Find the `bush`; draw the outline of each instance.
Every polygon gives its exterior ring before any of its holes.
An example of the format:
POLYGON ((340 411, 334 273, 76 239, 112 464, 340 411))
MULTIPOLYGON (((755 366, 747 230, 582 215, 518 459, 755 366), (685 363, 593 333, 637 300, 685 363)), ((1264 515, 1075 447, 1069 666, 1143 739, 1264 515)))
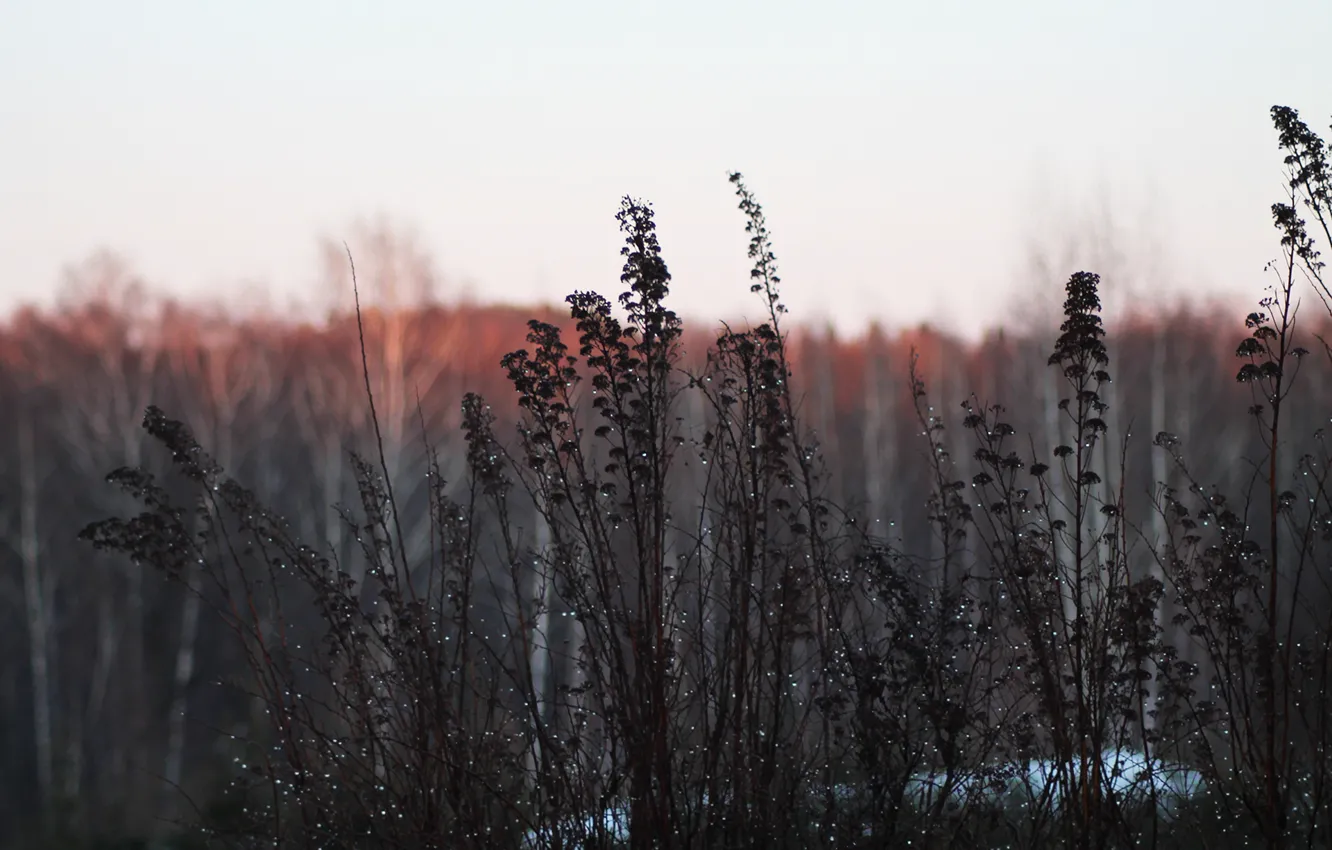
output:
MULTIPOLYGON (((1003 406, 971 396, 957 425, 974 445, 970 480, 962 480, 914 363, 909 380, 932 474, 926 499, 937 546, 929 557, 874 536, 829 498, 816 437, 803 427, 792 385, 776 264, 763 211, 738 174, 732 175, 750 238, 751 286, 767 307, 766 322, 743 331, 724 327, 698 370, 682 365, 682 322, 667 305, 670 281, 649 205, 625 198, 618 217, 626 240, 619 307, 589 291, 567 298, 576 343, 551 322, 529 322, 528 345, 502 359, 520 410, 513 444, 496 436, 496 414, 478 394, 462 400, 466 473, 450 484, 430 451, 430 556, 409 558, 382 439, 375 459, 353 456, 361 506, 343 517, 364 561, 356 570, 307 546, 210 458, 183 424, 150 407, 143 426, 171 452, 186 501, 141 469, 120 469, 110 477, 145 507, 137 517, 94 522, 82 536, 181 581, 197 567, 206 581, 187 583, 230 627, 250 666, 250 692, 268 717, 265 738, 249 742, 236 792, 250 832, 227 839, 238 846, 399 847, 753 847, 1192 846, 1222 815, 1249 820, 1241 832, 1278 847, 1297 837, 1322 842, 1327 823, 1328 624, 1302 608, 1323 588, 1318 548, 1330 535, 1326 456, 1286 457, 1279 417, 1306 351, 1296 344, 1294 285, 1303 274, 1328 296, 1299 204, 1330 234, 1326 147, 1289 109, 1273 110, 1291 171, 1292 200, 1272 208, 1288 261, 1238 351, 1267 449, 1240 509, 1190 479, 1189 493, 1160 492, 1167 539, 1150 540, 1130 522, 1122 483, 1128 436, 1107 421, 1110 368, 1095 273, 1070 276, 1062 326, 1049 362, 1063 382, 1063 439, 1047 447, 1019 437, 1003 406), (1182 624, 1203 649, 1200 662, 1184 661, 1166 627, 1182 624), (1160 617, 1167 600, 1180 611, 1172 625, 1160 617)), ((1155 440, 1189 477, 1179 441, 1162 433, 1155 440)))

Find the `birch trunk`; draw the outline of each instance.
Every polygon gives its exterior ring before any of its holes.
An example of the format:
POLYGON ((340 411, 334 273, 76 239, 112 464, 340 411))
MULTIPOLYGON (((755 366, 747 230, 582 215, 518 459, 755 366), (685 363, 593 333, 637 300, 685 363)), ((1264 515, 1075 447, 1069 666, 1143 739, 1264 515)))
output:
POLYGON ((168 741, 163 774, 165 782, 159 818, 165 827, 175 818, 175 804, 178 799, 183 775, 184 754, 186 750, 189 688, 193 679, 200 612, 200 577, 198 563, 191 563, 186 568, 186 594, 183 602, 179 636, 172 681, 172 700, 168 720, 168 741))
POLYGON ((18 443, 20 486, 20 551, 29 642, 29 660, 32 679, 32 702, 34 741, 39 797, 42 806, 51 804, 54 777, 52 695, 51 675, 54 639, 50 627, 50 591, 40 560, 37 525, 38 494, 35 449, 31 416, 26 410, 18 420, 18 443))
MULTIPOLYGON (((554 579, 545 565, 545 555, 550 543, 550 530, 539 509, 535 517, 535 535, 534 548, 536 556, 533 568, 529 598, 535 601, 538 607, 529 639, 529 664, 535 701, 536 722, 541 729, 547 728, 551 720, 551 690, 552 658, 550 643, 550 609, 554 602, 554 579)), ((532 751, 534 774, 544 764, 540 736, 536 736, 532 751)), ((523 606, 527 600, 518 600, 519 606, 523 606)))
MULTIPOLYGON (((1155 435, 1167 430, 1166 373, 1169 361, 1167 328, 1161 325, 1154 332, 1153 359, 1151 373, 1151 429, 1153 440, 1155 435)), ((1167 555, 1162 549, 1166 536, 1166 524, 1163 510, 1153 510, 1151 527, 1153 547, 1157 549, 1158 555, 1149 562, 1148 576, 1164 582, 1160 561, 1167 555)), ((1165 449, 1157 447, 1152 451, 1152 477, 1154 493, 1169 483, 1168 457, 1165 449)), ((1163 622, 1169 622, 1169 616, 1172 612, 1168 592, 1154 613, 1154 624, 1158 629, 1163 622)), ((1159 682, 1154 676, 1147 684, 1148 695, 1147 700, 1148 710, 1155 706, 1159 695, 1159 682)), ((1149 714, 1144 714, 1143 721, 1144 727, 1149 730, 1155 727, 1154 718, 1149 714)))

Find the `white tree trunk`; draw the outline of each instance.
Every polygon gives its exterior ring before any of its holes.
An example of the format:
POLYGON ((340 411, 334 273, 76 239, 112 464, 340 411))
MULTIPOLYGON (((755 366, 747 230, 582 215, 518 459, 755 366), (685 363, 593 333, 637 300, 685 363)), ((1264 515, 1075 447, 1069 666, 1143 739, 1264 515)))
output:
MULTIPOLYGON (((546 727, 551 719, 550 690, 551 686, 552 656, 550 644, 550 609, 554 602, 554 581, 545 565, 545 555, 550 543, 550 530, 539 509, 535 515, 534 544, 537 561, 533 566, 529 597, 539 605, 529 637, 529 662, 536 705, 536 718, 541 727, 546 727)), ((538 736, 533 749, 534 767, 539 766, 541 759, 540 740, 538 736)), ((529 600, 519 599, 518 603, 520 610, 529 600)))
MULTIPOLYGON (((1167 430, 1166 372, 1168 364, 1168 330, 1164 327, 1158 327, 1154 335, 1153 360, 1151 372, 1151 428, 1153 441, 1156 435, 1167 430)), ((1162 550, 1167 532, 1163 510, 1154 510, 1152 517, 1152 546, 1157 549, 1158 556, 1149 562, 1148 576, 1164 582, 1164 578, 1158 558, 1163 559, 1166 553, 1162 550)), ((1154 447, 1152 454, 1152 480, 1155 493, 1169 482, 1168 456, 1164 448, 1154 447)), ((1154 623, 1159 628, 1171 608, 1168 591, 1154 613, 1154 623)), ((1148 683, 1147 708, 1150 712, 1159 696, 1159 683, 1155 676, 1148 683)), ((1154 718, 1149 714, 1143 717, 1144 728, 1151 729, 1155 726, 1154 718)))
POLYGON ((51 681, 53 638, 50 628, 50 587, 40 562, 37 522, 38 493, 33 425, 30 416, 26 413, 19 415, 18 438, 20 488, 20 551, 29 642, 29 660, 32 678, 32 702, 34 742, 39 796, 42 806, 50 803, 54 777, 52 700, 51 681))
POLYGON ((172 700, 168 721, 168 744, 164 767, 164 778, 166 783, 160 817, 166 824, 174 817, 175 802, 179 797, 183 771, 184 753, 187 739, 188 691, 194 672, 198 628, 200 616, 200 578, 198 564, 192 563, 186 567, 187 592, 183 602, 179 641, 175 661, 172 685, 172 700))

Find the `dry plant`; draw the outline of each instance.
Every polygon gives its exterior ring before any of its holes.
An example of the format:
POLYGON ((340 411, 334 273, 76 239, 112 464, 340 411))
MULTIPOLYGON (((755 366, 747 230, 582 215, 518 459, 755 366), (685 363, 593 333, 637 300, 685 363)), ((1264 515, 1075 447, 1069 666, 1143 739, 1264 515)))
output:
POLYGON ((1130 523, 1129 456, 1131 422, 1115 422, 1097 274, 1077 272, 1068 279, 1061 332, 1048 359, 1057 394, 1049 446, 1019 435, 1004 405, 970 396, 953 425, 932 409, 914 357, 908 381, 930 476, 924 490, 890 500, 923 502, 934 543, 924 555, 868 527, 830 497, 818 436, 801 424, 767 219, 738 173, 731 176, 750 238, 751 286, 768 313, 756 328, 722 328, 697 369, 685 367, 682 322, 668 306, 670 279, 649 205, 625 198, 618 216, 625 240, 620 302, 582 291, 566 299, 577 341, 552 322, 530 321, 527 343, 501 362, 518 403, 515 439, 498 436, 495 411, 476 393, 462 399, 465 472, 446 482, 421 416, 429 496, 429 555, 413 555, 378 422, 364 333, 360 344, 375 458, 352 455, 360 506, 341 515, 357 563, 306 545, 205 453, 185 425, 150 407, 143 426, 170 450, 177 475, 164 484, 137 467, 109 476, 144 507, 138 516, 92 523, 81 536, 181 583, 231 629, 249 672, 240 683, 268 721, 237 744, 241 827, 205 829, 208 839, 240 846, 407 848, 1199 847, 1262 840, 1270 847, 1327 844, 1332 632, 1323 545, 1332 533, 1323 437, 1294 457, 1282 430, 1304 349, 1296 342, 1296 287, 1302 277, 1332 306, 1301 207, 1330 235, 1327 146, 1287 108, 1272 111, 1291 171, 1291 201, 1272 208, 1287 259, 1239 349, 1266 455, 1253 461, 1250 488, 1232 498, 1192 480, 1179 439, 1158 434, 1190 492, 1157 489, 1163 540, 1130 523), (1167 602, 1189 633, 1188 659, 1160 616, 1167 602))

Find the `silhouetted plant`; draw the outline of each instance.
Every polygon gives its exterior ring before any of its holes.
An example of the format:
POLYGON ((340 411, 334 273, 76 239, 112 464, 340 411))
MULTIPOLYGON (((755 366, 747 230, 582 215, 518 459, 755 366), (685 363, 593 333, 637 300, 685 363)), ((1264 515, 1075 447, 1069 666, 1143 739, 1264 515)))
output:
POLYGON ((1171 525, 1162 560, 1182 608, 1176 619, 1203 648, 1209 687, 1191 703, 1197 753, 1228 804, 1250 816, 1252 828, 1242 831, 1272 848, 1325 843, 1329 827, 1329 763, 1325 755, 1332 716, 1327 710, 1327 684, 1332 673, 1332 630, 1321 611, 1330 599, 1323 545, 1331 513, 1327 489, 1329 457, 1320 428, 1311 451, 1296 450, 1286 420, 1306 350, 1297 340, 1298 278, 1305 277, 1330 309, 1319 254, 1298 207, 1309 210, 1329 238, 1329 179, 1325 144, 1287 107, 1273 107, 1272 116, 1289 171, 1290 200, 1272 206, 1273 223, 1281 234, 1283 261, 1269 265, 1278 278, 1244 323, 1249 332, 1235 352, 1243 362, 1235 378, 1252 389, 1251 415, 1262 446, 1242 493, 1228 494, 1199 482, 1186 465, 1181 441, 1167 433, 1157 434, 1156 443, 1171 455, 1188 486, 1188 494, 1167 490, 1160 505, 1171 525))
POLYGON ((1129 427, 1111 428, 1110 359, 1095 273, 1068 278, 1063 324, 1046 363, 1062 380, 1050 446, 1019 434, 1020 397, 1006 406, 971 395, 958 419, 974 453, 959 458, 949 422, 931 408, 914 354, 906 376, 928 477, 893 501, 929 528, 929 551, 871 528, 831 498, 819 438, 802 424, 768 222, 738 173, 731 176, 750 237, 751 289, 763 299, 766 320, 752 328, 723 327, 693 368, 686 367, 684 324, 668 306, 670 279, 650 206, 626 197, 617 216, 626 241, 619 304, 587 291, 566 298, 577 346, 554 321, 529 321, 526 347, 505 355, 500 364, 517 401, 515 440, 498 437, 496 414, 479 394, 466 394, 459 410, 465 453, 452 483, 421 422, 429 522, 428 553, 418 556, 402 518, 407 509, 380 432, 363 329, 361 367, 377 460, 351 455, 359 508, 341 514, 351 554, 311 549, 207 455, 184 425, 151 406, 143 427, 170 451, 176 476, 166 483, 133 466, 109 477, 143 507, 138 516, 93 522, 80 535, 195 592, 233 633, 266 725, 240 737, 236 794, 249 834, 211 837, 238 846, 599 848, 1200 846, 1221 815, 1242 808, 1249 821, 1218 832, 1279 846, 1325 843, 1332 790, 1327 756, 1332 636, 1319 608, 1332 600, 1322 547, 1332 536, 1328 457, 1320 433, 1307 451, 1292 452, 1286 432, 1303 348, 1297 344, 1295 282, 1303 274, 1332 306, 1302 208, 1330 235, 1327 146, 1288 109, 1272 110, 1291 172, 1291 200, 1272 208, 1286 254, 1277 285, 1249 320, 1238 378, 1255 389, 1252 413, 1264 451, 1240 495, 1196 482, 1178 438, 1157 435, 1189 490, 1160 489, 1166 539, 1154 540, 1133 524, 1129 427), (1167 588, 1133 548, 1150 548, 1192 645, 1173 646, 1159 619, 1167 588))

